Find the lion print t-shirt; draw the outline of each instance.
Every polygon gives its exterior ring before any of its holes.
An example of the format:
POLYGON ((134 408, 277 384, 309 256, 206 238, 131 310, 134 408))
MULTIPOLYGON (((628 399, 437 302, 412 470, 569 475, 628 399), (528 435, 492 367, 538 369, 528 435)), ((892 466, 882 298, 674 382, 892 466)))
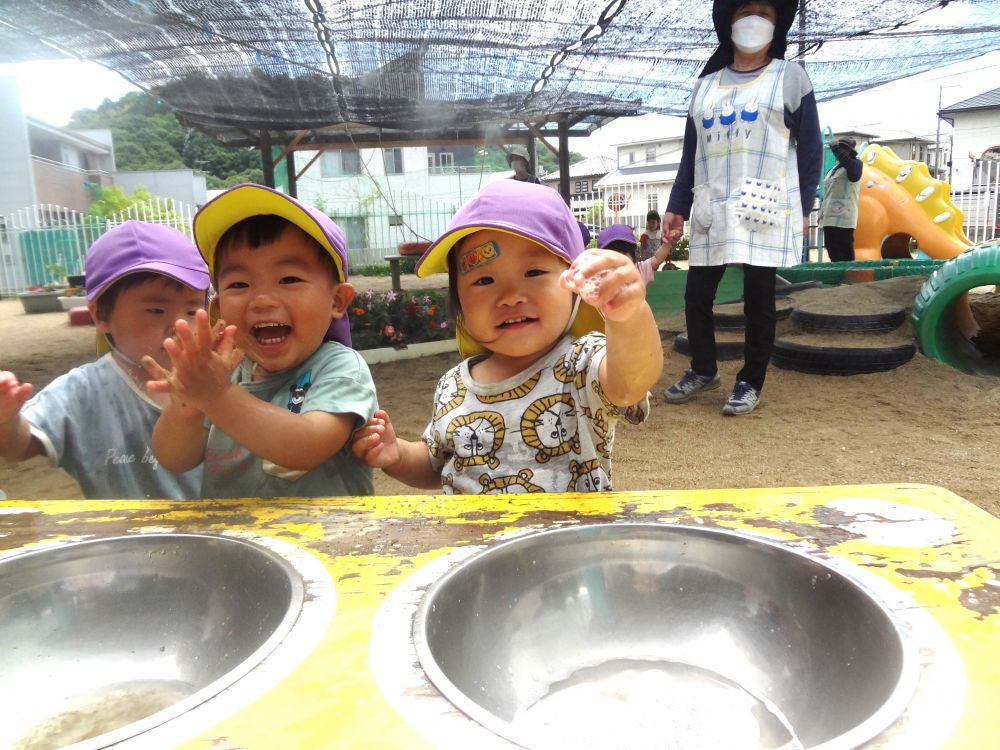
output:
POLYGON ((606 353, 605 335, 593 333, 577 339, 568 336, 529 369, 499 383, 484 385, 472 380, 469 359, 448 371, 440 380, 435 391, 433 416, 422 437, 429 447, 431 464, 441 472, 443 492, 450 494, 468 494, 577 491, 586 492, 611 490, 611 455, 616 423, 621 419, 637 425, 645 420, 649 411, 648 395, 638 404, 622 408, 609 403, 600 386, 598 369, 606 353))

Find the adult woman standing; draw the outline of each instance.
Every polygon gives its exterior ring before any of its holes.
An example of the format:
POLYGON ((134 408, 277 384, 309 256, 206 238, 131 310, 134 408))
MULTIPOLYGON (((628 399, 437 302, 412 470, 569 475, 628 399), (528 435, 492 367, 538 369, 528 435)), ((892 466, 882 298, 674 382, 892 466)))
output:
POLYGON ((712 14, 720 45, 703 70, 692 96, 679 171, 664 216, 664 242, 674 243, 682 236, 684 219, 691 218, 689 268, 685 296, 687 330, 692 352, 691 368, 664 393, 668 403, 683 403, 701 391, 719 387, 712 307, 718 286, 728 264, 743 265, 746 329, 743 367, 722 412, 733 416, 752 412, 759 400, 774 342, 776 319, 774 293, 777 268, 797 263, 819 179, 822 156, 822 144, 814 91, 802 66, 784 61, 788 34, 799 0, 715 0, 712 14))

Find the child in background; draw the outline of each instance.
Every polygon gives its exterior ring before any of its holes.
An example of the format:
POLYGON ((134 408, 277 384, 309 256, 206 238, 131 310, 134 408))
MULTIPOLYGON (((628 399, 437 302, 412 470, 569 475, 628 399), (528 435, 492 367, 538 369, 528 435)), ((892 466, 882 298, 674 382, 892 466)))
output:
POLYGON ((351 346, 347 309, 355 293, 350 285, 344 233, 329 217, 283 194, 258 185, 242 184, 227 191, 203 207, 194 220, 195 239, 217 287, 219 312, 226 323, 211 327, 206 313, 199 314, 193 327, 179 320, 174 340, 164 342, 173 370, 149 363, 159 380, 150 383, 150 389, 173 396, 153 431, 153 450, 162 463, 180 470, 205 461, 202 497, 244 497, 362 495, 373 494, 372 470, 352 456, 349 444, 353 431, 373 415, 377 407, 375 388, 367 364, 351 346))
POLYGON ((613 224, 599 232, 597 243, 599 248, 613 250, 624 254, 630 258, 635 265, 644 284, 648 286, 653 280, 655 271, 669 256, 669 245, 661 243, 652 257, 642 260, 636 260, 637 245, 632 228, 625 224, 613 224))
POLYGON ((670 261, 670 252, 672 245, 668 244, 665 250, 661 245, 667 239, 662 235, 660 214, 655 210, 651 210, 647 212, 645 232, 641 235, 638 243, 639 249, 637 257, 640 261, 651 257, 655 254, 661 256, 661 261, 653 268, 658 271, 660 264, 665 263, 665 270, 676 270, 677 266, 670 261))
POLYGON ((611 490, 611 456, 615 427, 621 419, 640 424, 648 413, 648 391, 661 373, 663 357, 659 334, 635 266, 621 254, 599 250, 584 252, 580 229, 560 195, 550 188, 506 180, 490 183, 458 211, 446 231, 421 257, 416 270, 419 276, 448 271, 460 354, 467 359, 444 374, 436 388, 433 416, 418 443, 397 438, 388 414, 381 410, 355 438, 354 454, 399 480, 416 487, 440 489, 451 494, 611 490))
POLYGON ((208 270, 191 241, 180 231, 164 226, 129 220, 103 234, 86 253, 85 266, 88 306, 98 332, 98 352, 106 355, 60 376, 25 404, 32 390, 31 384, 20 384, 13 373, 0 371, 0 457, 16 463, 43 454, 78 481, 86 498, 133 499, 155 498, 184 499, 199 497, 202 468, 195 463, 179 474, 158 465, 151 448, 151 432, 168 398, 146 393, 147 373, 138 363, 144 356, 164 365, 169 361, 163 346, 164 338, 173 335, 176 320, 194 321, 196 311, 204 309, 209 282, 208 270))

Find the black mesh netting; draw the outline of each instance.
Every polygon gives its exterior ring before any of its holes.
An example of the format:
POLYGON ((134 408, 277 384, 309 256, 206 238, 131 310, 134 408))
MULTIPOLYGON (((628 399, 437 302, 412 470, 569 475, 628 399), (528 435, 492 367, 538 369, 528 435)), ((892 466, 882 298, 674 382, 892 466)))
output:
MULTIPOLYGON (((561 115, 578 129, 591 127, 608 117, 641 113, 684 114, 693 80, 716 45, 709 0, 611 0, 610 4, 571 0, 247 0, 239 3, 204 0, 7 0, 0 5, 0 63, 67 55, 101 63, 163 100, 186 120, 231 143, 256 142, 256 130, 279 134, 346 123, 410 133, 484 132, 496 123, 539 122, 561 115)), ((881 0, 875 4, 852 0, 805 0, 789 36, 788 57, 805 63, 820 100, 831 99, 1000 48, 1000 0, 881 0)))

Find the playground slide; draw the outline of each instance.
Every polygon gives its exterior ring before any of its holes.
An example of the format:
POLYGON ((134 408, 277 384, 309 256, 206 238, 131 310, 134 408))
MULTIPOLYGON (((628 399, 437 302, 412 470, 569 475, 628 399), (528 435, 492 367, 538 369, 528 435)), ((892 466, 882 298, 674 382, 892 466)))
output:
POLYGON ((878 260, 882 258, 910 258, 908 239, 914 237, 920 250, 932 259, 950 259, 968 250, 973 244, 964 233, 962 211, 952 202, 948 183, 931 177, 925 164, 921 162, 900 160, 891 149, 874 144, 866 147, 860 155, 863 165, 859 202, 858 224, 855 233, 855 260, 878 260))

